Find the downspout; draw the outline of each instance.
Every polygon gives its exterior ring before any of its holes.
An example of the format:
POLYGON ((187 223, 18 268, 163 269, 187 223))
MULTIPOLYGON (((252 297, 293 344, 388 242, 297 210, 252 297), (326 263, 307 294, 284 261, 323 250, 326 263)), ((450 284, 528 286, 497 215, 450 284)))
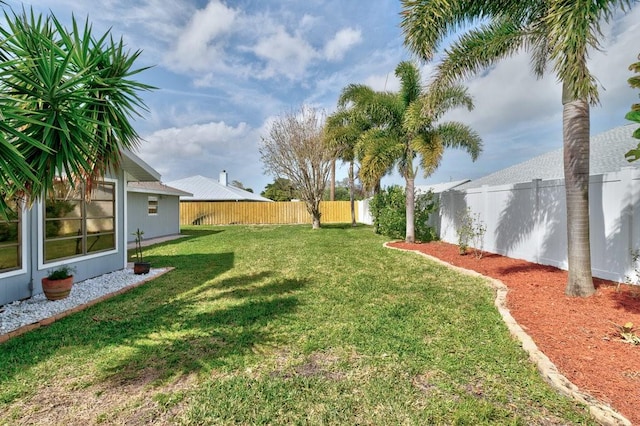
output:
POLYGON ((123 251, 123 265, 122 269, 126 269, 128 264, 128 225, 128 189, 129 175, 126 171, 122 171, 123 191, 122 203, 123 209, 122 215, 123 219, 122 240, 124 241, 120 243, 123 251))
MULTIPOLYGON (((23 215, 27 212, 26 216, 27 240, 30 240, 30 244, 26 248, 28 257, 29 281, 28 285, 29 297, 31 299, 34 295, 34 270, 37 265, 38 248, 37 239, 37 231, 33 233, 33 223, 34 209, 37 204, 36 202, 26 212, 23 207, 23 215), (34 257, 33 247, 36 247, 36 252, 34 257), (35 238, 36 240, 35 245, 33 239, 35 238)), ((25 232, 23 232, 24 228, 20 232, 24 236, 25 232)), ((21 248, 23 254, 26 250, 21 248)), ((23 240, 23 244, 27 243, 23 240)))

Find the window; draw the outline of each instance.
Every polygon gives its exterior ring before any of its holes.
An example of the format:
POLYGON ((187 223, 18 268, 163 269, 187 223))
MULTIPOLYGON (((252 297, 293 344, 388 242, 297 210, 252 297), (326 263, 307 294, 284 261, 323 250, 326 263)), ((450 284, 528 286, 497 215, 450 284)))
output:
POLYGON ((22 257, 21 218, 21 208, 19 203, 9 201, 8 203, 10 210, 8 213, 8 220, 4 219, 0 220, 0 273, 20 269, 22 266, 22 257))
POLYGON ((84 187, 80 184, 73 190, 66 181, 58 181, 54 187, 54 195, 45 197, 44 234, 44 262, 75 257, 115 249, 115 183, 105 182, 96 184, 89 198, 85 197, 84 187))
POLYGON ((149 196, 148 199, 148 215, 157 215, 158 213, 158 197, 156 196, 149 196))

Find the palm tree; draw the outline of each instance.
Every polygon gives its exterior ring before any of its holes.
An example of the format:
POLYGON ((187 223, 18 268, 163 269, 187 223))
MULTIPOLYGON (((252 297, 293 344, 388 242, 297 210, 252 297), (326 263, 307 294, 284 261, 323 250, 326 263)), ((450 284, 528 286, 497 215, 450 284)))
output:
MULTIPOLYGON (((325 143, 336 153, 336 157, 349 164, 349 169, 348 173, 350 200, 351 210, 352 226, 356 226, 354 195, 355 176, 354 174, 355 152, 355 145, 358 139, 358 135, 353 129, 351 111, 340 109, 328 117, 325 126, 325 143)), ((332 163, 332 175, 335 179, 335 158, 332 163)), ((333 191, 331 199, 333 200, 333 191)))
POLYGON ((82 29, 72 18, 72 31, 67 31, 55 17, 38 15, 32 12, 10 16, 5 12, 6 27, 0 28, 0 72, 3 95, 0 108, 4 120, 0 120, 0 142, 3 146, 0 162, 2 169, 0 176, 0 211, 7 212, 6 199, 24 197, 31 202, 52 188, 56 175, 65 175, 72 186, 82 182, 89 193, 93 182, 118 165, 122 149, 130 149, 136 147, 138 136, 129 119, 147 109, 137 92, 153 88, 129 78, 144 69, 131 69, 140 52, 126 52, 122 41, 115 42, 108 32, 96 40, 87 21, 82 29))
POLYGON ((408 61, 403 61, 396 68, 395 73, 401 83, 400 92, 396 94, 382 93, 373 94, 369 99, 369 109, 375 125, 362 135, 360 146, 361 158, 361 174, 370 182, 381 177, 396 163, 401 176, 405 179, 406 205, 406 242, 415 242, 414 219, 415 201, 414 186, 417 169, 413 161, 419 156, 425 177, 433 173, 438 166, 445 148, 463 148, 475 160, 481 151, 481 140, 477 133, 464 124, 457 122, 438 123, 444 113, 455 107, 464 106, 471 110, 473 106, 471 99, 463 87, 455 85, 437 87, 432 90, 423 90, 420 73, 416 65, 408 61))
POLYGON ((371 95, 375 96, 373 91, 368 86, 351 84, 344 88, 338 100, 338 110, 328 117, 325 126, 325 141, 336 153, 339 159, 349 164, 348 176, 352 223, 352 227, 356 225, 355 210, 355 165, 357 157, 357 148, 362 135, 374 125, 371 117, 367 110, 368 103, 366 101, 371 95))
POLYGON ((589 140, 590 106, 598 103, 598 94, 595 77, 591 74, 587 65, 588 50, 599 48, 600 22, 609 20, 617 9, 626 9, 631 3, 627 0, 590 1, 585 3, 535 0, 505 0, 501 1, 483 0, 402 0, 402 26, 407 47, 425 60, 431 60, 443 39, 463 25, 479 21, 484 23, 464 34, 450 46, 438 70, 437 82, 447 84, 459 78, 472 75, 521 50, 530 52, 533 71, 541 77, 550 65, 562 85, 564 158, 564 170, 566 190, 569 277, 565 292, 569 296, 589 296, 595 291, 592 278, 589 236, 589 140))

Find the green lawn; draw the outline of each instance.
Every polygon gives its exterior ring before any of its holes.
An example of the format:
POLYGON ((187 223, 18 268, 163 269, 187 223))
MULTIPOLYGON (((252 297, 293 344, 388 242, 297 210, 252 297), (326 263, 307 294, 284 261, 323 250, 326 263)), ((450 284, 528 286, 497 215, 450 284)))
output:
POLYGON ((0 345, 0 424, 30 423, 55 424, 144 424, 285 424, 590 424, 584 408, 561 396, 544 383, 517 342, 512 339, 493 305, 493 293, 481 280, 460 275, 413 254, 382 248, 383 239, 367 227, 329 226, 314 232, 307 226, 190 227, 182 231, 190 236, 145 249, 145 256, 155 267, 176 266, 175 270, 127 293, 0 345))

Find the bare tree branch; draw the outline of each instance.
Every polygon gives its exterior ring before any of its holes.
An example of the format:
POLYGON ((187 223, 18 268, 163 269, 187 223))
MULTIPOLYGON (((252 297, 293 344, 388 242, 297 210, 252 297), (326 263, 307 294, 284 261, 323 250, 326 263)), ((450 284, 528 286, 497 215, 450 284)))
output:
POLYGON ((312 217, 314 229, 320 228, 320 212, 319 207, 326 185, 332 160, 335 156, 334 150, 326 146, 323 140, 324 114, 311 107, 303 106, 298 110, 285 114, 274 121, 267 137, 263 137, 259 151, 266 172, 270 173, 276 178, 281 177, 289 179, 298 191, 302 200, 306 203, 307 210, 312 217))

